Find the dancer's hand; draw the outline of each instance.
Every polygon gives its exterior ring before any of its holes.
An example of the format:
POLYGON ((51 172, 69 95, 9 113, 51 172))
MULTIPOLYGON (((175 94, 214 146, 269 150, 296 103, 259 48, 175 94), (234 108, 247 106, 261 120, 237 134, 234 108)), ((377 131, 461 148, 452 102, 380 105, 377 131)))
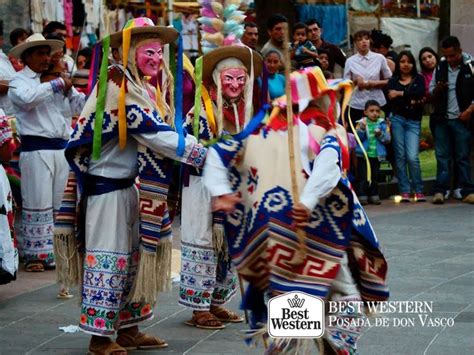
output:
POLYGON ((299 202, 293 207, 292 214, 295 223, 297 227, 305 227, 307 224, 311 215, 311 210, 306 207, 303 203, 299 202))
POLYGON ((212 204, 212 211, 221 211, 227 214, 229 214, 233 212, 236 204, 242 201, 242 200, 239 193, 231 193, 214 198, 212 204))

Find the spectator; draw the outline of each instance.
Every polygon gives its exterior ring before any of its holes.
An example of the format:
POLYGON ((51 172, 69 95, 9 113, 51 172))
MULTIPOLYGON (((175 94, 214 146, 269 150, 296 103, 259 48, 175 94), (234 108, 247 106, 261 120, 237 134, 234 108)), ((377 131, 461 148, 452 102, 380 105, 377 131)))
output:
MULTIPOLYGON (((72 73, 75 67, 73 58, 65 54, 66 52, 66 47, 64 44, 63 48, 53 53, 51 53, 51 58, 53 62, 60 61, 65 67, 67 72, 72 73)), ((56 33, 51 33, 46 36, 46 39, 59 40, 65 43, 64 41, 64 37, 56 33)))
POLYGON ((88 47, 81 49, 78 53, 77 57, 76 64, 77 69, 90 69, 92 54, 92 49, 88 47))
POLYGON ((419 61, 421 69, 420 74, 424 77, 425 87, 425 110, 430 116, 430 129, 434 138, 435 132, 435 120, 432 115, 434 108, 432 104, 431 96, 429 92, 429 85, 431 81, 436 67, 439 61, 439 56, 431 47, 425 47, 420 50, 419 55, 419 61))
POLYGON ((26 30, 22 28, 17 28, 10 32, 10 33, 9 37, 11 46, 13 47, 21 43, 24 43, 28 37, 30 33, 26 30))
POLYGON ((419 144, 425 91, 424 78, 417 72, 416 61, 413 55, 410 51, 402 51, 399 55, 397 60, 393 77, 389 80, 388 87, 388 94, 391 101, 392 112, 390 117, 392 132, 396 166, 396 171, 401 198, 401 202, 410 202, 410 192, 414 191, 414 202, 424 202, 426 199, 423 193, 423 185, 419 157, 419 144), (408 165, 409 179, 407 173, 407 167, 408 165))
POLYGON ((323 48, 318 51, 318 58, 320 65, 320 66, 323 71, 327 71, 331 72, 331 70, 329 70, 329 53, 327 49, 326 49, 323 48))
MULTIPOLYGON (((10 34, 10 43, 12 47, 24 42, 29 35, 28 31, 22 28, 15 28, 10 34)), ((25 67, 24 66, 20 59, 15 58, 9 55, 9 59, 13 66, 15 70, 15 71, 19 71, 23 69, 25 67)))
POLYGON ((344 79, 351 79, 358 88, 353 94, 349 106, 352 123, 357 121, 364 116, 364 105, 369 100, 375 100, 382 106, 382 111, 386 104, 386 100, 381 89, 386 86, 388 81, 392 74, 384 57, 380 54, 370 51, 370 33, 364 30, 354 33, 354 39, 357 53, 350 57, 345 64, 344 79))
MULTIPOLYGON (((268 90, 271 101, 272 100, 281 96, 285 95, 285 76, 278 72, 282 64, 282 60, 280 52, 276 50, 268 50, 264 56, 264 60, 268 73, 268 90)), ((261 80, 259 77, 259 81, 261 84, 261 80)))
POLYGON ((281 59, 285 56, 284 52, 285 50, 284 47, 285 31, 284 29, 286 25, 287 27, 288 21, 286 17, 280 14, 274 14, 269 17, 267 24, 267 30, 270 38, 265 44, 262 49, 262 54, 265 55, 267 51, 272 50, 276 50, 280 52, 281 59))
POLYGON ((299 22, 294 25, 293 30, 293 40, 292 51, 296 65, 296 69, 299 69, 312 66, 319 65, 318 56, 316 48, 307 38, 307 26, 303 23, 299 22))
POLYGON ((435 148, 437 164, 437 174, 434 192, 433 204, 444 204, 444 195, 449 188, 452 157, 454 155, 454 167, 457 171, 458 184, 464 202, 474 203, 474 186, 472 182, 470 168, 470 154, 472 134, 469 125, 472 130, 474 107, 474 68, 471 55, 463 52, 458 38, 450 36, 442 41, 441 48, 443 56, 436 69, 430 84, 430 93, 434 96, 433 101, 435 106, 433 116, 436 120, 435 137, 435 148))
POLYGON ((67 30, 65 25, 59 22, 55 21, 51 21, 44 27, 43 32, 44 37, 46 37, 51 34, 56 34, 59 36, 61 36, 63 41, 64 41, 67 35, 67 30))
POLYGON ((253 22, 246 22, 244 25, 244 33, 241 39, 242 43, 244 44, 252 49, 257 50, 258 38, 258 29, 257 25, 253 22))
POLYGON ((318 52, 322 49, 326 49, 328 53, 329 65, 328 70, 334 73, 335 64, 337 64, 343 68, 345 67, 346 57, 344 53, 340 48, 333 44, 325 41, 322 38, 323 29, 319 23, 319 22, 313 19, 314 20, 310 20, 306 23, 308 27, 308 34, 309 40, 313 43, 316 48, 318 52))
POLYGON ((379 103, 374 100, 368 100, 365 105, 364 116, 357 124, 357 133, 367 154, 372 175, 370 184, 367 178, 367 161, 360 146, 356 146, 358 184, 357 193, 361 204, 365 206, 368 202, 377 205, 381 203, 378 191, 378 186, 380 167, 380 162, 386 159, 386 150, 385 145, 389 143, 391 138, 389 128, 384 118, 380 118, 381 110, 379 103))
POLYGON ((3 32, 3 21, 0 21, 0 109, 2 109, 4 114, 8 116, 13 114, 13 107, 11 102, 8 96, 9 87, 9 83, 16 73, 14 68, 7 55, 4 53, 2 48, 4 43, 3 32))
POLYGON ((389 49, 393 43, 393 39, 388 35, 379 30, 373 29, 371 32, 372 45, 371 47, 374 52, 381 54, 387 59, 387 63, 392 73, 395 69, 395 63, 397 59, 397 55, 395 51, 389 49))

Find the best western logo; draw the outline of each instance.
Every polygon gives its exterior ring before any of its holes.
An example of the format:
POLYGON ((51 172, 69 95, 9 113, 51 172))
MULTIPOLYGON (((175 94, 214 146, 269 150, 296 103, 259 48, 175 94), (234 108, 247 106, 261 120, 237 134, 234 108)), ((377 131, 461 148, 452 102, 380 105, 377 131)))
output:
POLYGON ((320 338, 324 333, 324 303, 322 299, 302 292, 292 292, 271 298, 268 303, 269 316, 268 321, 268 325, 269 335, 275 338, 285 337, 298 338, 320 338))

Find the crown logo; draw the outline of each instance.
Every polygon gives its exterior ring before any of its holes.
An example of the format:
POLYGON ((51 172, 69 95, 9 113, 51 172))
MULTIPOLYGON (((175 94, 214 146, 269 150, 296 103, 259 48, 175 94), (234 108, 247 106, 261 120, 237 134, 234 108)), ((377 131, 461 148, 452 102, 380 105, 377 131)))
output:
POLYGON ((291 308, 301 308, 303 305, 305 301, 305 299, 301 299, 297 296, 299 295, 295 295, 293 299, 289 299, 287 300, 291 308))

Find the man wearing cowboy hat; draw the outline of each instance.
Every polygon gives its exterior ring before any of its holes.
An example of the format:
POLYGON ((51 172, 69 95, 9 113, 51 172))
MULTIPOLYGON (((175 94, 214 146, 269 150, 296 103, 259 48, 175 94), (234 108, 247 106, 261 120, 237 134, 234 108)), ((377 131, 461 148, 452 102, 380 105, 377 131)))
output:
MULTIPOLYGON (((102 39, 103 54, 106 59, 110 48, 121 48, 123 65, 113 65, 107 68, 108 63, 104 59, 99 78, 78 120, 66 150, 66 156, 74 174, 68 182, 64 202, 58 217, 61 227, 57 227, 58 238, 67 239, 65 251, 75 239, 77 227, 82 228, 79 238, 82 244, 77 250, 85 257, 75 259, 76 252, 68 253, 68 282, 82 285, 82 302, 79 328, 92 336, 88 349, 95 354, 125 354, 127 349, 167 348, 167 343, 160 338, 139 332, 138 324, 152 318, 157 293, 168 286, 171 262, 171 226, 166 199, 174 160, 201 168, 207 150, 197 143, 195 137, 180 135, 164 122, 174 118, 173 106, 167 104, 166 97, 174 94, 172 76, 163 60, 162 46, 176 41, 179 32, 171 28, 155 26, 149 18, 130 19, 122 30, 102 39), (76 215, 75 207, 68 211, 68 204, 76 207, 75 199, 81 201, 84 223, 75 225, 76 217, 68 224, 68 214, 76 215), (77 190, 74 185, 74 176, 77 180, 77 190), (81 271, 70 274, 73 268, 81 271), (117 335, 116 342, 109 338, 117 335), (78 190, 80 195, 72 196, 78 190), (138 177, 138 188, 135 183, 138 177)), ((57 269, 62 269, 62 257, 57 269)))
POLYGON ((73 89, 70 79, 64 76, 45 83, 41 83, 41 75, 48 70, 52 53, 63 48, 64 42, 57 40, 47 40, 40 34, 36 33, 27 38, 25 42, 14 47, 10 52, 12 56, 22 59, 25 66, 11 81, 8 95, 12 102, 22 144, 19 164, 22 177, 21 189, 23 205, 22 216, 23 252, 26 262, 26 270, 36 272, 55 267, 53 247, 54 212, 59 209, 68 173, 68 166, 64 154, 71 129, 71 120, 65 118, 62 105, 58 105, 58 98, 65 99, 73 112, 80 112, 85 102, 84 96, 73 89))

